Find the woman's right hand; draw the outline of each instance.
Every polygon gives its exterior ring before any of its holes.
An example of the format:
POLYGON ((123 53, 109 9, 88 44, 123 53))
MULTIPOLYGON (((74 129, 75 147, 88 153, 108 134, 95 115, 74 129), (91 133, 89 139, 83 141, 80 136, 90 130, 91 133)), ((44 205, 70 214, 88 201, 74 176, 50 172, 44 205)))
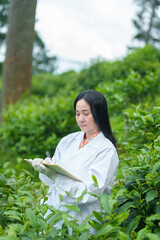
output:
POLYGON ((30 162, 33 168, 37 171, 41 173, 44 173, 47 168, 42 164, 43 160, 44 159, 38 158, 36 158, 30 161, 30 162))
POLYGON ((40 173, 44 174, 48 177, 53 181, 55 181, 57 176, 56 172, 48 167, 47 167, 43 164, 41 163, 44 162, 48 162, 40 158, 36 158, 30 161, 30 162, 33 168, 40 173))

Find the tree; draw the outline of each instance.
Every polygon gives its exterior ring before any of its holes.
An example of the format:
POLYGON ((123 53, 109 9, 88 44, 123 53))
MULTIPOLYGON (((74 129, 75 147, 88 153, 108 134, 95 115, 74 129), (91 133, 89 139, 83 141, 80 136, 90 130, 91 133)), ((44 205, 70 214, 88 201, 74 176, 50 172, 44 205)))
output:
POLYGON ((160 46, 160 18, 159 14, 160 0, 134 0, 134 1, 139 7, 140 8, 136 15, 136 17, 137 18, 133 19, 133 23, 137 31, 136 36, 135 34, 134 39, 138 40, 138 41, 143 43, 145 45, 149 44, 154 45, 154 46, 159 48, 160 46))
POLYGON ((31 85, 32 63, 32 53, 34 38, 34 34, 35 12, 36 8, 37 0, 11 0, 10 3, 8 27, 7 40, 7 44, 6 57, 4 65, 3 73, 2 96, 2 102, 1 111, 10 103, 16 102, 20 97, 31 85))
MULTIPOLYGON (((6 29, 8 18, 8 12, 9 4, 9 0, 1 0, 0 7, 0 43, 1 49, 2 49, 5 43, 6 35, 6 29)), ((2 72, 2 62, 0 62, 0 75, 2 72)))
MULTIPOLYGON (((32 57, 33 55, 32 67, 33 73, 45 72, 49 72, 51 73, 55 71, 56 67, 56 63, 57 59, 56 56, 49 56, 48 52, 44 43, 38 32, 35 29, 35 36, 33 50, 32 57)), ((0 44, 1 48, 5 48, 6 42, 6 36, 8 20, 8 14, 9 4, 9 0, 1 0, 0 3, 0 44)), ((2 62, 0 62, 0 75, 2 72, 2 62)), ((36 21, 35 24, 36 26, 36 21)))
POLYGON ((35 32, 35 38, 33 50, 33 60, 32 62, 33 74, 35 74, 43 72, 48 73, 46 72, 52 73, 54 72, 56 68, 56 64, 57 58, 56 56, 49 56, 44 43, 40 37, 38 33, 39 32, 35 32))

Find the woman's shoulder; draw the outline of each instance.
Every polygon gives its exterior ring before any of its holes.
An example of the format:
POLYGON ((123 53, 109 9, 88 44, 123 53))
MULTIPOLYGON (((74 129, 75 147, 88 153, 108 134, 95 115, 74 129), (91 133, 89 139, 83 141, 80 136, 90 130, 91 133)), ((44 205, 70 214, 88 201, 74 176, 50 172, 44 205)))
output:
POLYGON ((63 137, 60 142, 68 141, 69 140, 78 139, 82 138, 83 134, 83 132, 79 131, 77 132, 71 133, 63 137))
POLYGON ((101 131, 101 134, 99 134, 99 139, 96 139, 100 141, 99 142, 102 148, 103 147, 109 149, 117 150, 116 149, 114 145, 109 139, 105 137, 103 133, 101 131))

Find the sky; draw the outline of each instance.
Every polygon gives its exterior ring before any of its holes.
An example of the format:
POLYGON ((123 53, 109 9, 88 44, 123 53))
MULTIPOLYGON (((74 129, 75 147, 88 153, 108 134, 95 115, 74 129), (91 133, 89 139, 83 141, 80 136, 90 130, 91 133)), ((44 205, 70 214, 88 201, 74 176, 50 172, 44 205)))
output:
POLYGON ((77 71, 81 70, 83 67, 88 65, 93 60, 99 57, 109 60, 115 60, 125 56, 127 53, 127 48, 132 42, 133 35, 136 33, 131 20, 135 17, 136 7, 132 0, 38 0, 36 14, 36 28, 49 51, 49 55, 55 55, 59 58, 57 72, 64 72, 73 69, 77 71))

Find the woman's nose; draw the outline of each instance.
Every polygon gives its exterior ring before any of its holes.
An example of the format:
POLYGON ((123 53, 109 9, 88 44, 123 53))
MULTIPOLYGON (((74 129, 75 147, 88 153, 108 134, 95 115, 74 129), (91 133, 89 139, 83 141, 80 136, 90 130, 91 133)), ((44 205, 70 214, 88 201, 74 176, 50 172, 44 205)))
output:
POLYGON ((79 121, 84 121, 84 119, 83 115, 80 115, 79 117, 79 121))

